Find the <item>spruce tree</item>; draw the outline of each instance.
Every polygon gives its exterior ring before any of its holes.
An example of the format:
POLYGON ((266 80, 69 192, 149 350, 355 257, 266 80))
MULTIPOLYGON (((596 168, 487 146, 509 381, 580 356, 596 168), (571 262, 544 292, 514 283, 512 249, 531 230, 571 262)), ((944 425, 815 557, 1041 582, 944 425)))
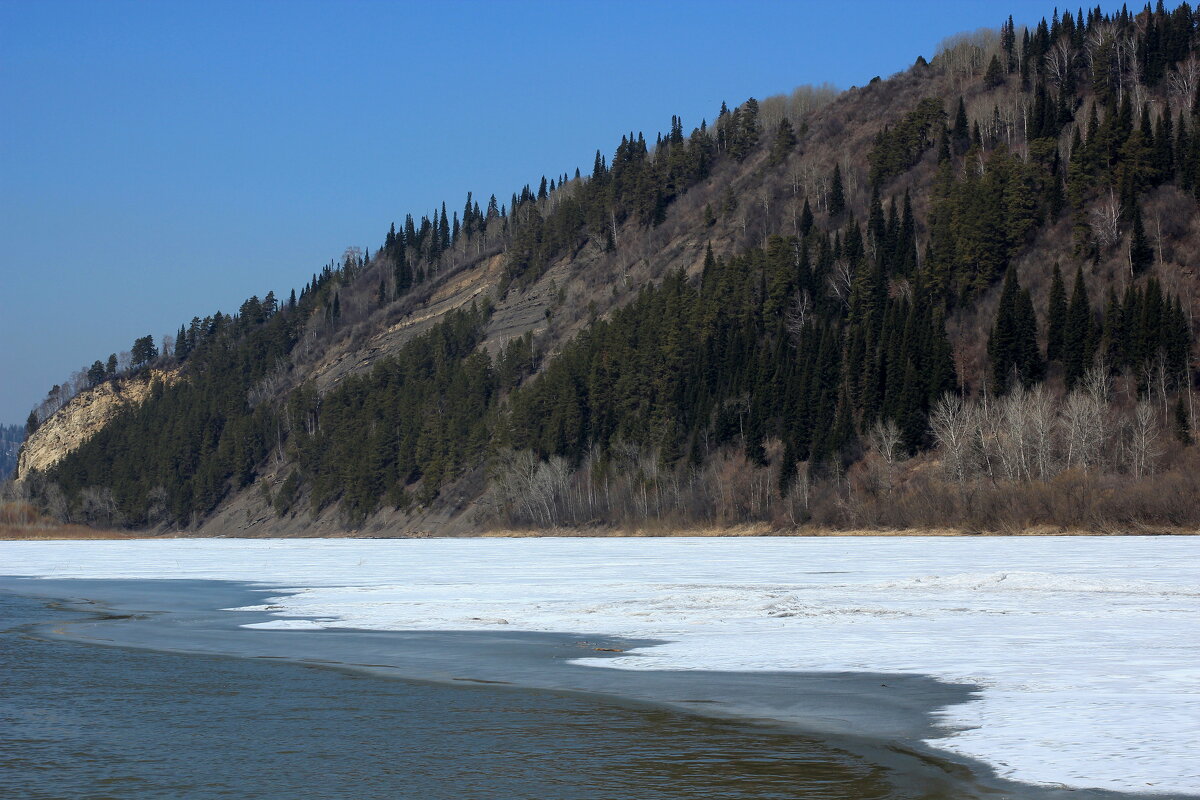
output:
POLYGON ((965 152, 969 145, 970 139, 970 130, 963 97, 960 95, 951 134, 951 138, 955 151, 959 153, 965 152))
POLYGON ((1194 440, 1192 434, 1190 416, 1183 395, 1180 395, 1177 401, 1175 409, 1175 430, 1176 436, 1180 443, 1186 446, 1193 444, 1194 440))
POLYGON ((1027 387, 1042 380, 1045 373, 1045 363, 1041 355, 1038 344, 1038 330, 1031 295, 1028 289, 1022 289, 1018 298, 1016 320, 1017 339, 1016 362, 1021 380, 1027 387))
POLYGON ((988 352, 992 367, 992 389, 998 394, 1005 393, 1010 386, 1011 377, 1015 373, 1020 381, 1027 386, 1041 380, 1044 374, 1044 365, 1038 349, 1036 320, 1029 291, 1021 289, 1014 269, 1010 267, 1006 273, 995 324, 988 342, 988 352))
POLYGON ((801 213, 799 223, 799 232, 802 237, 807 236, 813 225, 814 220, 813 215, 809 201, 806 196, 801 213))
POLYGON ((100 360, 95 360, 87 372, 89 386, 95 387, 105 380, 105 366, 100 360))
POLYGON ((1145 232, 1141 212, 1140 204, 1135 202, 1133 206, 1132 219, 1132 230, 1129 247, 1129 257, 1130 269, 1133 274, 1138 274, 1144 271, 1152 265, 1154 257, 1154 251, 1145 232))
POLYGON ((831 216, 836 217, 842 214, 846 206, 846 202, 840 167, 840 164, 835 164, 832 179, 829 203, 829 212, 831 216))
POLYGON ((780 122, 772 146, 770 156, 770 163, 777 166, 783 163, 794 148, 797 142, 794 130, 789 120, 785 116, 780 122))
POLYGON ((1072 389, 1083 377, 1092 360, 1094 337, 1094 325, 1092 312, 1081 267, 1077 271, 1065 328, 1063 346, 1064 376, 1068 390, 1072 389))
POLYGON ((411 287, 413 282, 411 270, 407 262, 406 248, 402 245, 396 248, 394 260, 394 266, 393 271, 395 296, 398 297, 406 293, 411 287))
POLYGON ((984 76, 984 84, 986 88, 991 89, 1001 86, 1005 81, 1005 71, 1001 64, 997 55, 993 55, 989 63, 984 76))
POLYGON ((1064 333, 1067 320, 1068 308, 1065 287, 1058 262, 1055 261, 1047 311, 1047 360, 1052 361, 1059 360, 1063 354, 1064 333))

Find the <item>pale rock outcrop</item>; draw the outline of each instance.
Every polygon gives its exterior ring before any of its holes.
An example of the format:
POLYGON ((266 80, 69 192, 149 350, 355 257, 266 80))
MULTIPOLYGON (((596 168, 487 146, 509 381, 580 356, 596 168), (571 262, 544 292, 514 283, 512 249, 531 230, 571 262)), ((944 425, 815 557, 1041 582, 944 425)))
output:
POLYGON ((16 480, 23 480, 35 471, 45 471, 93 437, 123 410, 143 403, 150 395, 152 383, 157 379, 167 386, 179 381, 179 370, 168 371, 149 369, 129 378, 105 382, 82 392, 48 418, 23 444, 18 459, 16 480))

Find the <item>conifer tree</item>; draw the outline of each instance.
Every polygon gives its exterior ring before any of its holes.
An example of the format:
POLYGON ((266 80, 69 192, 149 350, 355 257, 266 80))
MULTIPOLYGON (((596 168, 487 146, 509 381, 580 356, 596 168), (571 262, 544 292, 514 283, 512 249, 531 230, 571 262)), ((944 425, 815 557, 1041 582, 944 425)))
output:
POLYGON ((397 247, 394 256, 394 265, 393 272, 395 297, 398 297, 406 293, 411 287, 413 282, 412 273, 407 261, 406 248, 401 245, 397 247))
POLYGON ((1078 267, 1064 331, 1063 349, 1064 377, 1068 390, 1072 389, 1084 376, 1092 361, 1094 342, 1094 321, 1081 267, 1078 267))
POLYGON ((1065 287, 1058 262, 1055 261, 1047 311, 1047 360, 1054 361, 1061 359, 1063 355, 1063 349, 1065 329, 1067 322, 1068 308, 1065 287))
POLYGON ((1024 385, 1031 385, 1043 377, 1044 367, 1037 344, 1037 326, 1029 292, 1020 287, 1015 270, 1010 267, 1006 274, 995 324, 988 342, 988 351, 992 366, 992 389, 998 394, 1006 393, 1014 373, 1024 385))
POLYGON ((955 151, 959 153, 965 152, 969 145, 970 141, 970 130, 963 97, 960 95, 951 134, 951 138, 955 151))
POLYGON ((832 178, 829 202, 829 212, 831 216, 836 217, 842 214, 845 209, 846 201, 840 168, 840 164, 835 164, 834 170, 832 178))
POLYGON ((796 145, 797 141, 793 127, 785 116, 780 122, 772 146, 770 156, 770 163, 777 166, 785 161, 796 145))
POLYGON ((1146 270, 1153 263, 1154 252, 1144 229, 1140 204, 1134 202, 1132 217, 1132 229, 1129 247, 1129 257, 1130 269, 1133 274, 1138 274, 1146 270))
POLYGON ((1194 442, 1192 434, 1190 416, 1188 412, 1188 408, 1184 400, 1184 396, 1180 395, 1177 400, 1175 411, 1175 428, 1176 436, 1180 443, 1186 446, 1191 446, 1194 442))
POLYGON ((991 89, 998 87, 1005 82, 1005 71, 1001 64, 997 55, 993 55, 989 63, 984 76, 984 84, 986 88, 991 89))
POLYGON ((806 195, 804 202, 799 221, 799 232, 802 237, 807 236, 813 225, 814 220, 813 215, 809 201, 806 195))
POLYGON ((105 377, 105 366, 100 360, 95 360, 87 372, 89 386, 96 386, 104 381, 105 377))

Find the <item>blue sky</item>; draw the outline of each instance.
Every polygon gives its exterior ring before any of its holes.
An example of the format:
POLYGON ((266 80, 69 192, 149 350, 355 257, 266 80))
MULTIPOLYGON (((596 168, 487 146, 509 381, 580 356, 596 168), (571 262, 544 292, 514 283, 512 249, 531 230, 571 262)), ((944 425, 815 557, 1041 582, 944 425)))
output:
POLYGON ((1049 14, 1053 6, 1035 3, 632 2, 580 3, 523 2, 72 2, 0 0, 0 422, 21 422, 52 384, 148 333, 161 337, 195 315, 234 310, 251 294, 285 293, 352 244, 376 249, 391 221, 428 212, 443 201, 459 210, 469 189, 483 204, 493 191, 503 201, 524 183, 589 165, 597 147, 610 155, 622 132, 644 130, 650 139, 678 113, 688 130, 721 106, 827 81, 843 88, 900 71, 952 33, 998 24, 1011 12, 1019 25, 1049 14))

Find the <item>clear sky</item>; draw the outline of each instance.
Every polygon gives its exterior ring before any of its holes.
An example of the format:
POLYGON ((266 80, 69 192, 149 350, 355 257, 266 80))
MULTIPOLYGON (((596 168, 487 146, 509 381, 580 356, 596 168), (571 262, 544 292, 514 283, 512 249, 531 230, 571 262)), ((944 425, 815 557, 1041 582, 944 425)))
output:
POLYGON ((721 106, 827 81, 843 88, 901 71, 951 33, 998 25, 1011 12, 1019 25, 1050 14, 1053 4, 1011 2, 594 2, 73 2, 0 0, 0 422, 21 422, 54 382, 147 334, 170 334, 193 316, 235 310, 250 294, 285 294, 350 245, 378 247, 391 221, 427 213, 442 202, 460 210, 469 189, 483 205, 492 192, 504 203, 522 184, 590 165, 597 147, 610 156, 623 131, 640 131, 652 139, 678 113, 689 130, 721 106))

